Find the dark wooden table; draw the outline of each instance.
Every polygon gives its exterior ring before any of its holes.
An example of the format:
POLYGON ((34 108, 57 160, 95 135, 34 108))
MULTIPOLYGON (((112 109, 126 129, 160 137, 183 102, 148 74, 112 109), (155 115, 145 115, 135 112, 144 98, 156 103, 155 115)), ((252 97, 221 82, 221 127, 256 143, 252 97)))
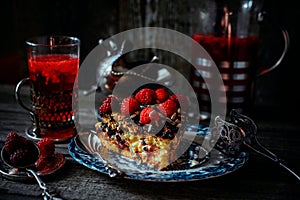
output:
MULTIPOLYGON (((49 188, 55 189, 63 199, 154 199, 228 199, 232 200, 237 199, 270 199, 274 200, 293 199, 300 199, 300 184, 296 179, 276 164, 254 153, 250 153, 250 157, 246 164, 236 171, 220 177, 210 179, 188 182, 174 182, 170 183, 162 182, 148 182, 116 178, 112 178, 84 166, 75 161, 69 154, 67 149, 68 143, 64 144, 56 144, 56 151, 64 154, 67 159, 66 163, 61 170, 51 175, 42 178, 49 188)), ((289 167, 300 174, 300 127, 297 121, 287 120, 283 120, 264 112, 258 113, 254 119, 258 126, 258 134, 259 139, 265 146, 285 160, 289 167)), ((14 86, 8 85, 0 85, 0 148, 4 145, 5 138, 10 131, 15 131, 22 135, 25 135, 24 131, 31 123, 28 112, 21 108, 16 102, 14 98, 14 86)), ((24 200, 29 199, 42 199, 40 189, 34 180, 18 181, 9 180, 0 175, 0 199, 12 199, 16 200, 20 199, 24 200)))

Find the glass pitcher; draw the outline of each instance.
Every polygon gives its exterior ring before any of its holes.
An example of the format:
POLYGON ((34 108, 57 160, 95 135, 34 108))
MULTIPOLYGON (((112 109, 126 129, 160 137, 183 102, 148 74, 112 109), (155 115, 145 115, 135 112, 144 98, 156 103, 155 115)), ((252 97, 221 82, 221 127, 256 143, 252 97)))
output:
MULTIPOLYGON (((259 66, 259 59, 258 55, 261 49, 261 30, 262 22, 269 19, 267 14, 263 9, 263 1, 259 0, 242 0, 238 1, 218 0, 198 0, 194 1, 190 1, 191 15, 191 37, 206 49, 218 67, 225 87, 220 89, 226 90, 226 98, 219 98, 220 103, 227 104, 227 110, 235 109, 237 112, 249 114, 254 98, 255 79, 260 76, 269 72, 275 68, 280 64, 286 53, 289 45, 289 37, 288 32, 279 26, 274 28, 279 28, 283 36, 283 49, 280 57, 274 65, 263 67, 259 66)), ((209 118, 210 108, 210 96, 208 88, 211 87, 206 84, 203 78, 211 78, 209 62, 200 58, 196 60, 198 65, 192 68, 190 79, 192 85, 198 96, 199 105, 202 119, 209 118)))

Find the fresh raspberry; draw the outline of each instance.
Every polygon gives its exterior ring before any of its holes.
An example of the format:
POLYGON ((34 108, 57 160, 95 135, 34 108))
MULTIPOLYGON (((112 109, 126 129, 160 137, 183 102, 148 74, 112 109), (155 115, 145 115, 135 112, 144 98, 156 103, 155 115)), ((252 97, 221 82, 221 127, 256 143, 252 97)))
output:
POLYGON ((11 154, 16 150, 20 148, 28 148, 26 147, 28 143, 28 142, 26 138, 22 136, 20 136, 15 132, 11 131, 7 136, 4 147, 6 152, 9 154, 11 154))
POLYGON ((26 149, 17 149, 11 154, 10 155, 10 160, 11 164, 15 165, 16 166, 25 166, 30 164, 36 160, 34 160, 36 157, 32 155, 30 151, 26 149))
POLYGON ((46 170, 52 165, 53 161, 54 158, 50 157, 44 158, 46 157, 39 157, 39 158, 35 164, 36 165, 36 169, 40 172, 44 170, 46 170))
POLYGON ((46 159, 43 157, 39 157, 39 158, 36 163, 37 164, 35 164, 38 171, 40 171, 44 169, 47 165, 47 159, 46 159))
POLYGON ((159 105, 159 110, 164 113, 167 113, 165 114, 169 117, 176 112, 177 108, 177 105, 173 100, 169 99, 164 102, 160 104, 159 105))
POLYGON ((109 97, 104 98, 102 102, 102 104, 105 103, 111 103, 112 101, 112 96, 107 96, 109 97))
POLYGON ((18 147, 15 142, 18 138, 18 136, 16 132, 11 132, 7 135, 4 147, 6 152, 10 154, 11 153, 17 149, 18 147))
POLYGON ((39 148, 40 152, 40 157, 44 157, 45 158, 53 156, 55 151, 55 145, 53 141, 49 138, 44 138, 40 140, 37 144, 39 148))
POLYGON ((141 111, 140 116, 140 122, 142 125, 147 124, 148 124, 152 121, 150 120, 157 119, 158 119, 158 116, 155 110, 150 107, 146 107, 148 108, 145 108, 141 111))
POLYGON ((169 95, 167 92, 164 88, 160 88, 156 90, 155 91, 156 95, 156 99, 160 102, 163 102, 168 99, 169 95))
POLYGON ((188 101, 187 97, 181 94, 175 94, 171 96, 170 99, 177 103, 178 107, 181 107, 182 110, 187 110, 188 108, 188 101))
POLYGON ((135 113, 133 112, 137 111, 140 107, 140 105, 138 101, 133 97, 127 97, 122 100, 121 107, 121 112, 123 115, 135 113))
POLYGON ((102 114, 106 114, 111 113, 111 107, 112 97, 110 96, 108 97, 106 97, 102 102, 100 107, 99 108, 100 113, 102 114))
POLYGON ((29 140, 22 136, 19 136, 18 139, 18 141, 21 146, 22 149, 22 147, 27 148, 27 147, 29 144, 29 140))
POLYGON ((135 98, 142 104, 150 104, 154 102, 156 96, 155 91, 149 88, 144 88, 142 89, 136 93, 135 98))

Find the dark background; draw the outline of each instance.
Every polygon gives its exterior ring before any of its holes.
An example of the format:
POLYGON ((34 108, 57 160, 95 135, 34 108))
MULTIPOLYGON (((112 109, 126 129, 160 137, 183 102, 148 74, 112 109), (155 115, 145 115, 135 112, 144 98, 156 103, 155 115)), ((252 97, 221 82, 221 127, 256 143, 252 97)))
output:
MULTIPOLYGON (((34 0, 27 1, 15 0, 3 0, 0 8, 1 32, 0 63, 1 70, 0 75, 0 84, 11 84, 15 85, 19 80, 27 76, 25 52, 24 43, 26 39, 37 35, 60 34, 76 36, 81 39, 81 61, 97 44, 99 39, 108 37, 121 31, 119 20, 121 13, 126 13, 125 6, 128 1, 121 1, 117 0, 103 1, 94 0, 86 1, 76 1, 46 0, 42 1, 34 0)), ((299 90, 298 76, 297 72, 298 62, 298 52, 297 47, 299 42, 297 29, 299 25, 298 21, 300 13, 295 5, 289 1, 269 0, 265 2, 265 9, 274 20, 286 28, 290 36, 290 46, 286 56, 278 68, 270 73, 257 79, 256 105, 255 109, 264 109, 267 116, 280 119, 286 119, 296 115, 299 110, 297 94, 299 90)), ((268 64, 276 60, 276 57, 282 48, 282 41, 279 35, 267 29, 264 36, 268 39, 269 44, 266 48, 267 52, 265 55, 268 64)), ((183 2, 178 0, 178 4, 183 2)))

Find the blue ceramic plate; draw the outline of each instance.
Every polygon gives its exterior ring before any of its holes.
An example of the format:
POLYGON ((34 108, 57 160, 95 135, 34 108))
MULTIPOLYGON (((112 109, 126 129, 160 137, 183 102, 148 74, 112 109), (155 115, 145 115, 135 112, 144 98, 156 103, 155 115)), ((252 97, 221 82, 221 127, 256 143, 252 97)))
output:
MULTIPOLYGON (((199 153, 199 144, 193 142, 188 149, 178 160, 165 170, 160 171, 148 169, 141 169, 140 165, 136 164, 135 162, 123 157, 115 155, 114 162, 117 162, 125 172, 123 178, 147 181, 161 181, 168 182, 191 181, 201 180, 205 179, 218 177, 232 172, 238 169, 244 165, 248 158, 248 152, 240 152, 238 156, 232 157, 226 156, 221 152, 214 148, 200 160, 194 160, 194 154, 199 153)), ((68 146, 69 153, 75 161, 89 168, 108 175, 109 171, 105 166, 104 162, 99 159, 95 156, 87 152, 77 144, 75 136, 70 142, 68 146)), ((198 135, 204 135, 208 131, 207 127, 200 127, 198 130, 198 135)))

